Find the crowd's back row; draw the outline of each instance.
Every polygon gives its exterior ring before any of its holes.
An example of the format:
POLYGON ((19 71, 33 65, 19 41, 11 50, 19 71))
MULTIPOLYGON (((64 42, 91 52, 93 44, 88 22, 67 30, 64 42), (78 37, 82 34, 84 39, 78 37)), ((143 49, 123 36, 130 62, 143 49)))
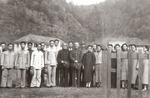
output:
MULTIPOLYGON (((58 46, 60 41, 56 40, 50 40, 49 43, 49 47, 45 49, 45 45, 43 42, 39 44, 37 44, 37 49, 33 51, 32 47, 32 43, 27 44, 28 48, 29 49, 25 50, 26 43, 21 41, 20 45, 21 49, 16 52, 13 51, 13 46, 15 46, 11 43, 8 44, 6 50, 6 45, 5 43, 1 43, 2 50, 0 58, 1 58, 0 77, 1 75, 1 87, 12 87, 13 74, 13 70, 17 70, 16 78, 17 76, 15 87, 22 87, 20 88, 29 87, 39 87, 43 86, 50 87, 60 86, 65 87, 71 86, 75 87, 84 86, 89 87, 94 86, 99 87, 101 86, 102 76, 101 78, 102 70, 102 47, 99 45, 93 44, 95 45, 88 45, 86 49, 86 44, 82 43, 80 47, 78 42, 72 43, 74 42, 64 43, 63 42, 62 46, 58 46)), ((124 89, 127 85, 128 65, 128 59, 122 59, 121 74, 122 86, 124 89)), ((124 52, 128 52, 129 47, 130 47, 133 52, 137 53, 136 49, 136 45, 130 45, 128 48, 128 44, 124 44, 120 48, 120 45, 116 44, 114 49, 113 50, 113 45, 110 44, 106 47, 112 50, 112 52, 116 52, 114 50, 121 48, 123 53, 124 52)), ((144 62, 143 81, 145 91, 147 89, 148 79, 148 61, 145 60, 144 62)), ((135 83, 137 76, 137 71, 139 67, 138 60, 138 59, 133 61, 133 65, 132 84, 133 85, 137 84, 135 83)), ((143 49, 144 53, 148 53, 149 49, 146 45, 143 49)), ((116 83, 115 80, 114 83, 116 83)))

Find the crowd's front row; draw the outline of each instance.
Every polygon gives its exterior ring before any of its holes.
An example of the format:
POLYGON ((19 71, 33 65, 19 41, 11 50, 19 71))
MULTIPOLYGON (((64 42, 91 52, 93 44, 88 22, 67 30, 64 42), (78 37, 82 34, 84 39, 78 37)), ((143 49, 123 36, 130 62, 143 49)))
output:
POLYGON ((2 47, 0 68, 1 84, 0 84, 2 88, 6 88, 5 87, 9 88, 13 87, 14 73, 14 71, 16 75, 15 82, 15 87, 19 88, 30 87, 39 87, 43 86, 50 87, 60 86, 65 87, 71 86, 76 87, 82 86, 91 87, 91 83, 95 82, 94 86, 95 85, 99 87, 101 83, 101 71, 102 55, 101 46, 99 45, 95 46, 95 54, 93 51, 93 47, 89 45, 87 50, 84 43, 82 43, 82 48, 79 47, 79 43, 78 42, 72 43, 74 42, 64 43, 62 44, 62 48, 58 46, 59 42, 58 40, 51 40, 49 41, 49 45, 50 46, 45 49, 44 50, 45 45, 43 42, 39 44, 37 44, 36 48, 37 49, 33 51, 32 47, 32 43, 28 43, 28 50, 25 49, 26 43, 21 41, 20 45, 21 49, 15 53, 14 49, 14 45, 10 42, 6 47, 6 43, 1 43, 1 47, 2 47))
MULTIPOLYGON (((12 87, 12 85, 14 70, 16 70, 16 78, 15 87, 23 88, 26 87, 39 87, 44 86, 49 87, 53 87, 57 86, 66 87, 70 86, 77 87, 83 86, 88 87, 94 86, 99 87, 101 86, 102 64, 102 47, 99 45, 93 44, 95 45, 90 45, 86 47, 84 43, 81 44, 81 48, 78 42, 72 43, 74 42, 64 43, 63 42, 62 47, 58 46, 60 41, 56 40, 51 40, 49 41, 49 45, 50 46, 45 49, 44 50, 45 45, 43 42, 37 45, 36 47, 37 49, 33 51, 32 47, 32 43, 28 43, 28 50, 25 50, 26 43, 25 42, 21 42, 20 44, 21 48, 19 51, 15 52, 13 50, 13 44, 9 43, 6 50, 6 45, 5 43, 1 43, 2 50, 1 57, 1 65, 0 69, 1 83, 1 87, 8 87, 8 88, 12 87)), ((122 62, 121 69, 121 74, 122 88, 126 88, 127 87, 128 65, 128 60, 129 59, 125 58, 120 61, 122 62)), ((130 48, 131 49, 133 53, 138 54, 137 50, 136 45, 130 45, 129 48, 127 44, 124 44, 120 47, 119 43, 115 45, 115 49, 113 49, 113 45, 109 44, 107 48, 111 48, 112 52, 116 52, 117 48, 121 48, 122 49, 122 53, 128 53, 128 49, 130 48)), ((136 84, 136 78, 137 80, 139 66, 138 59, 132 59, 132 87, 134 88, 136 84)), ((143 74, 143 78, 144 90, 147 90, 148 86, 148 70, 149 62, 148 58, 143 60, 144 65, 143 74)), ((149 54, 149 47, 145 46, 143 49, 145 54, 149 54)), ((116 64, 112 61, 111 67, 116 69, 116 64)), ((116 80, 111 80, 114 81, 111 85, 112 85, 116 84, 116 80)))

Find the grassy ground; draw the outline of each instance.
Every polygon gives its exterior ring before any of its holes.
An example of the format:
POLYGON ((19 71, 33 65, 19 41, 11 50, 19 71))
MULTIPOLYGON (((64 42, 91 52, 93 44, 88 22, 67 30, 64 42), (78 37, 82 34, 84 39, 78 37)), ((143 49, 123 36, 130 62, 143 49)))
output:
MULTIPOLYGON (((103 98, 102 93, 102 89, 100 88, 74 88, 70 87, 66 88, 55 87, 53 88, 28 88, 22 89, 16 88, 18 89, 13 88, 9 89, 8 88, 4 88, 0 89, 0 98, 103 98)), ((121 90, 121 98, 128 98, 126 97, 127 91, 128 90, 121 90)), ((117 90, 113 89, 111 91, 111 98, 116 98, 116 91, 117 90)), ((138 96, 138 91, 132 91, 132 98, 137 98, 138 96)), ((147 98, 147 91, 145 92, 143 92, 143 98, 147 98)))

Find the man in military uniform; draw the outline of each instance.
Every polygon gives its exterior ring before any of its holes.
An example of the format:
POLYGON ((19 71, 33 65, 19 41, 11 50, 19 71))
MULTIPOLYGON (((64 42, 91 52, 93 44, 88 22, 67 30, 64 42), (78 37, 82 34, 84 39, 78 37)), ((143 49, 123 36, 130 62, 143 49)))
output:
POLYGON ((70 58, 70 53, 68 49, 67 48, 67 44, 65 43, 63 43, 62 47, 64 48, 58 52, 57 60, 60 71, 60 86, 67 87, 69 86, 68 74, 69 74, 70 58))
POLYGON ((8 88, 12 87, 12 82, 13 78, 12 77, 13 73, 13 69, 15 66, 15 60, 16 56, 14 51, 13 50, 13 46, 15 46, 11 43, 9 43, 8 46, 8 51, 3 52, 2 55, 1 59, 2 71, 2 78, 1 76, 2 80, 1 83, 1 87, 10 87, 8 88))
POLYGON ((79 48, 79 43, 77 42, 75 42, 75 48, 70 54, 71 63, 72 71, 72 86, 77 87, 75 86, 79 87, 80 85, 80 75, 82 64, 81 65, 82 59, 82 52, 79 48))

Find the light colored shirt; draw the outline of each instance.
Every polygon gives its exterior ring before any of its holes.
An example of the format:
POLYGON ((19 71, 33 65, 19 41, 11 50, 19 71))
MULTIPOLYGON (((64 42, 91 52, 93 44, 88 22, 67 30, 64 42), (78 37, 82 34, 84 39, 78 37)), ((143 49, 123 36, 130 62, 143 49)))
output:
POLYGON ((17 52, 16 58, 16 62, 15 66, 17 66, 21 69, 25 69, 29 67, 30 61, 30 55, 28 51, 26 50, 21 50, 17 52))
POLYGON ((6 67, 7 68, 12 68, 16 65, 15 64, 16 55, 14 51, 9 52, 11 51, 6 51, 2 53, 1 61, 1 65, 6 67))
POLYGON ((98 52, 94 52, 96 59, 96 64, 101 64, 102 62, 102 51, 98 52))
POLYGON ((42 52, 40 51, 35 51, 32 53, 31 60, 31 66, 32 66, 36 69, 40 69, 44 67, 44 56, 42 52))
POLYGON ((57 64, 57 52, 55 47, 49 47, 46 52, 45 55, 45 62, 47 65, 51 65, 56 66, 57 64))

